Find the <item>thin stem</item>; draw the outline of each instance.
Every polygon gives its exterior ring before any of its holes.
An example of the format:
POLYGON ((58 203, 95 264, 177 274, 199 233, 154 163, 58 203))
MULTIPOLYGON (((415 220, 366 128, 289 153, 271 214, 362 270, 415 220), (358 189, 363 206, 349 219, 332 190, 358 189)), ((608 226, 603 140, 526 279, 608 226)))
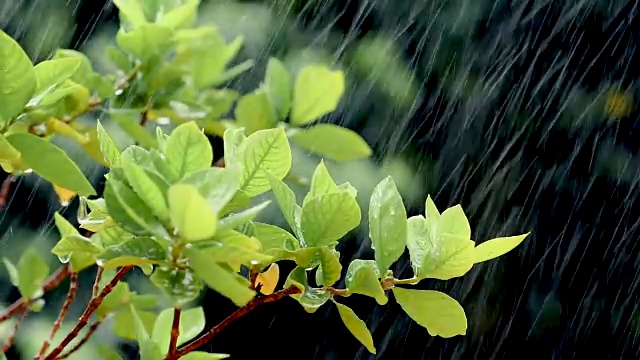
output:
POLYGON ((0 211, 4 210, 5 207, 8 199, 12 183, 16 180, 16 177, 10 174, 4 179, 1 186, 0 187, 0 211))
MULTIPOLYGON (((69 267, 66 265, 64 265, 59 268, 44 282, 43 287, 43 294, 57 287, 70 273, 69 267)), ((24 309, 28 309, 29 299, 21 298, 15 302, 8 307, 3 313, 0 313, 0 322, 6 321, 6 320, 19 313, 24 309)))
POLYGON ((112 291, 117 284, 134 266, 127 266, 120 268, 114 277, 103 289, 99 294, 91 299, 87 307, 74 327, 62 341, 44 360, 54 360, 74 338, 76 338, 81 330, 87 325, 91 316, 97 309, 103 301, 106 296, 112 291))
POLYGON ((92 289, 92 297, 94 297, 98 295, 100 290, 99 287, 102 277, 104 270, 105 269, 99 266, 98 267, 96 275, 92 289))
POLYGON ((75 297, 77 293, 78 287, 78 278, 77 273, 71 271, 70 275, 70 281, 69 290, 66 297, 61 309, 54 323, 51 331, 47 340, 44 341, 40 349, 38 354, 37 359, 44 357, 55 335, 61 327, 63 321, 67 314, 71 304, 75 297))
POLYGON ((18 330, 21 324, 26 316, 28 312, 28 308, 24 308, 21 313, 21 315, 19 319, 15 322, 14 328, 12 332, 5 342, 0 350, 0 353, 4 354, 10 349, 13 344, 18 330))
POLYGON ((178 338, 180 334, 179 328, 180 324, 181 308, 175 306, 174 310, 172 326, 168 354, 167 358, 172 360, 177 359, 177 346, 178 338))
POLYGON ((74 345, 71 349, 56 358, 56 360, 60 360, 65 359, 80 349, 86 343, 99 327, 103 323, 99 321, 95 321, 97 322, 92 323, 85 334, 78 343, 74 345))
MULTIPOLYGON (((260 305, 277 301, 287 296, 300 293, 302 291, 298 288, 294 286, 281 290, 269 295, 255 298, 245 305, 237 310, 207 332, 184 346, 178 349, 175 358, 179 358, 184 355, 199 348, 209 342, 212 338, 225 329, 232 323, 250 312, 260 305)), ((173 359, 168 357, 165 360, 173 359)))

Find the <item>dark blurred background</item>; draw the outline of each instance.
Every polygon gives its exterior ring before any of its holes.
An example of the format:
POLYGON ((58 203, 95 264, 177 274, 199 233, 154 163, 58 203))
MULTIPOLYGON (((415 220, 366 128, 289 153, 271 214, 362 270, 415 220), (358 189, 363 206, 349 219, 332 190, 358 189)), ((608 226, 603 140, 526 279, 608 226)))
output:
MULTIPOLYGON (((242 34, 246 41, 239 59, 255 58, 257 66, 230 85, 246 93, 261 81, 268 56, 277 56, 293 69, 309 63, 327 63, 347 73, 347 91, 337 112, 327 120, 358 130, 375 150, 374 159, 352 163, 327 165, 335 178, 356 185, 364 212, 374 185, 390 173, 398 184, 412 216, 423 210, 426 194, 431 194, 440 209, 460 203, 468 214, 475 241, 533 231, 523 245, 502 258, 476 266, 466 277, 448 281, 424 281, 421 287, 445 291, 461 302, 469 320, 468 336, 449 339, 434 338, 407 317, 392 300, 384 307, 367 298, 354 296, 344 300, 368 323, 379 351, 374 358, 342 326, 335 307, 327 306, 310 315, 291 299, 263 307, 226 330, 203 350, 230 353, 234 359, 276 358, 287 359, 640 359, 638 294, 640 256, 638 247, 640 153, 639 113, 634 100, 640 96, 640 74, 638 1, 602 0, 286 0, 242 1, 202 0, 199 23, 216 25, 229 40, 242 34)), ((21 42, 34 61, 45 59, 60 47, 81 50, 90 56, 99 72, 111 70, 104 54, 105 46, 111 44, 118 26, 117 10, 109 0, 0 0, 0 27, 21 42)), ((57 239, 52 216, 57 209, 73 220, 77 201, 62 211, 50 186, 34 177, 23 178, 14 186, 8 208, 0 215, 0 255, 16 259, 26 246, 36 244, 45 255, 57 239)), ((47 297, 49 304, 43 314, 29 316, 11 356, 27 360, 48 332, 66 291, 64 285, 47 297)), ((365 224, 340 244, 343 265, 355 257, 372 258, 365 224)), ((211 325, 218 322, 234 309, 231 303, 210 292, 201 299, 211 325)), ((116 345, 131 359, 137 358, 133 343, 118 342, 105 325, 92 342, 116 345)), ((295 150, 295 172, 308 176, 319 159, 295 150)), ((99 184, 103 171, 77 149, 67 148, 99 184)), ((0 270, 0 300, 8 303, 18 298, 4 271, 0 270)), ((396 267, 396 273, 411 276, 407 253, 396 267)), ((284 224, 273 206, 263 220, 284 224)), ((132 278, 132 288, 151 289, 146 280, 132 278)), ((71 313, 79 314, 88 291, 82 293, 71 313)), ((77 359, 94 358, 90 345, 77 359)), ((9 329, 0 325, 0 339, 9 329)), ((48 254, 53 268, 58 260, 48 254)), ((82 277, 90 282, 91 271, 82 277)))

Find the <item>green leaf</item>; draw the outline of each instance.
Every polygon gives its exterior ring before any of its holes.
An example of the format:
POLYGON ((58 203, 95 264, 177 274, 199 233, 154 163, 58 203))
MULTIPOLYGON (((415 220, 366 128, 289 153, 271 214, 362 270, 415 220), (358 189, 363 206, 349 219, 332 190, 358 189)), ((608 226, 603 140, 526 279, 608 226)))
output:
MULTIPOLYGON (((195 337, 205 329, 205 315, 202 306, 181 311, 179 326, 179 335, 177 345, 179 346, 195 337)), ((171 336, 171 332, 174 314, 174 309, 170 308, 162 311, 158 316, 153 327, 152 338, 160 346, 162 353, 167 353, 171 336)))
POLYGON ((187 256, 191 267, 197 276, 204 280, 207 285, 213 290, 230 299, 236 306, 240 307, 245 305, 255 296, 255 292, 249 288, 249 282, 241 282, 239 278, 219 265, 210 261, 207 256, 197 249, 191 248, 185 250, 187 256))
POLYGON ((80 235, 76 228, 61 215, 57 212, 54 213, 54 218, 55 224, 62 238, 63 237, 71 235, 80 235))
POLYGON ((269 249, 284 249, 292 251, 298 249, 300 245, 295 237, 287 231, 279 227, 273 225, 255 222, 254 225, 254 236, 259 240, 262 245, 262 250, 265 254, 269 249))
POLYGON ((158 345, 150 339, 146 339, 148 340, 139 341, 140 353, 140 360, 155 360, 163 358, 163 355, 158 345))
POLYGON ((367 260, 355 259, 350 264, 348 268, 345 280, 346 286, 351 293, 361 294, 374 298, 379 305, 385 305, 388 301, 379 279, 380 275, 376 262, 372 260, 367 260))
POLYGON ((42 286, 49 273, 49 267, 36 250, 32 248, 28 248, 22 255, 18 263, 18 288, 23 298, 28 299, 41 296, 42 294, 42 286))
POLYGON ((432 336, 440 336, 444 338, 449 338, 458 335, 465 335, 467 330, 467 320, 463 308, 457 301, 446 294, 437 291, 427 290, 414 290, 395 287, 393 292, 397 302, 407 314, 411 318, 417 323, 427 329, 428 333, 432 336))
POLYGON ((89 239, 83 236, 72 234, 63 237, 53 248, 51 251, 52 253, 62 259, 70 257, 71 255, 75 253, 98 254, 102 252, 101 248, 89 239))
POLYGON ((228 354, 218 354, 195 351, 189 353, 184 356, 181 357, 181 360, 217 360, 229 358, 231 356, 228 354))
MULTIPOLYGON (((135 323, 136 321, 131 311, 127 309, 116 313, 113 318, 113 323, 112 330, 118 337, 129 340, 136 340, 136 327, 135 323)), ((137 311, 138 316, 148 334, 153 330, 154 323, 157 317, 154 313, 146 311, 137 311)))
POLYGON ((334 301, 342 320, 346 327, 357 340, 366 347, 369 352, 375 355, 376 351, 371 334, 366 326, 366 323, 357 316, 353 310, 345 305, 338 303, 334 301))
POLYGON ((216 167, 193 173, 186 177, 181 182, 185 184, 190 184, 197 187, 201 195, 206 198, 212 210, 220 215, 227 213, 224 211, 230 207, 234 207, 233 202, 239 200, 239 208, 243 208, 250 204, 250 200, 244 194, 237 192, 239 185, 242 171, 237 168, 219 168, 216 167), (245 204, 244 200, 247 200, 245 204))
POLYGON ((259 130, 267 129, 275 127, 277 123, 275 111, 264 90, 259 89, 242 97, 241 97, 236 106, 235 111, 235 117, 238 125, 245 128, 246 134, 252 134, 259 130))
POLYGON ((109 109, 109 115, 112 120, 117 123, 119 127, 140 145, 146 148, 152 148, 157 146, 156 138, 149 133, 144 127, 139 124, 140 113, 144 110, 120 109, 109 109))
POLYGON ((291 228, 295 231, 299 230, 295 220, 297 211, 301 212, 301 208, 297 204, 295 193, 281 180, 276 177, 269 172, 267 172, 267 177, 277 203, 285 219, 291 228))
POLYGON ((244 128, 240 128, 236 129, 229 129, 225 130, 223 137, 224 147, 224 159, 226 168, 231 168, 241 164, 241 159, 237 158, 240 156, 237 153, 240 146, 246 139, 244 128))
POLYGON ((327 114, 335 110, 344 92, 345 84, 344 73, 338 70, 333 71, 326 67, 315 65, 311 65, 302 69, 296 77, 293 92, 293 102, 291 116, 291 123, 294 125, 302 125, 310 123, 327 114))
POLYGON ((101 152, 105 160, 109 165, 111 167, 120 165, 120 161, 121 151, 118 146, 101 124, 98 119, 97 126, 97 134, 99 142, 101 152))
POLYGON ((96 348, 96 352, 100 359, 101 360, 123 360, 123 359, 119 352, 115 349, 103 344, 99 344, 96 348))
POLYGON ((430 196, 428 194, 427 199, 425 205, 425 218, 427 219, 431 222, 439 220, 441 215, 435 204, 430 196))
POLYGON ((317 165, 312 176, 310 189, 304 199, 303 204, 307 203, 311 198, 322 195, 339 191, 339 189, 337 185, 332 178, 325 165, 323 160, 317 165))
POLYGON ((8 259, 6 258, 2 258, 3 262, 6 268, 9 275, 9 278, 12 284, 17 287, 19 284, 19 272, 15 265, 8 259))
POLYGON ((369 212, 369 233, 375 253, 375 258, 380 273, 383 273, 391 267, 401 256, 405 248, 407 240, 407 216, 403 201, 392 178, 389 176, 379 183, 375 188, 370 199, 369 212))
POLYGON ((175 128, 167 140, 165 152, 169 165, 180 178, 182 178, 190 173, 209 168, 212 164, 213 160, 213 153, 209 141, 195 122, 187 122, 175 128))
POLYGON ((121 21, 125 22, 137 27, 147 24, 147 21, 144 13, 144 9, 142 5, 142 1, 138 0, 113 0, 113 2, 119 10, 121 21))
POLYGON ((12 173, 16 170, 21 170, 24 166, 22 163, 20 152, 11 145, 4 136, 0 134, 0 165, 4 171, 8 173, 12 173))
POLYGON ((265 87, 266 93, 277 112, 278 120, 285 120, 291 108, 292 88, 292 78, 291 74, 282 62, 275 58, 270 58, 267 65, 265 80, 265 87))
POLYGON ((324 247, 319 249, 320 266, 319 266, 318 270, 321 274, 318 284, 319 285, 327 287, 334 285, 340 278, 342 267, 339 260, 339 253, 329 248, 324 247))
POLYGON ((430 222, 426 220, 423 216, 417 215, 408 219, 407 224, 407 247, 409 251, 410 259, 414 274, 418 278, 422 278, 422 265, 431 250, 432 249, 437 238, 430 222))
POLYGON ((204 240, 215 236, 217 225, 217 215, 211 208, 205 198, 200 194, 195 186, 186 184, 178 184, 170 186, 168 194, 171 219, 172 224, 183 239, 190 242, 204 240))
POLYGON ((301 147, 312 153, 325 157, 338 162, 343 162, 366 158, 372 155, 372 150, 363 138, 359 134, 349 129, 332 124, 324 123, 306 129, 302 129, 297 131, 292 135, 292 139, 301 147))
POLYGON ((202 254, 206 256, 210 261, 222 264, 227 264, 235 271, 239 272, 241 265, 249 266, 261 263, 271 263, 272 257, 259 252, 260 248, 260 243, 255 239, 235 231, 227 231, 221 235, 225 235, 224 237, 216 236, 217 241, 210 243, 208 247, 201 248, 202 254))
POLYGON ((191 270, 186 270, 174 269, 162 266, 158 266, 150 278, 153 283, 169 297, 175 306, 180 306, 197 298, 204 286, 202 280, 196 277, 191 270))
POLYGON ((164 247, 151 237, 135 237, 120 244, 108 248, 99 255, 97 259, 101 266, 108 269, 113 268, 131 265, 142 266, 140 265, 155 264, 168 260, 168 255, 164 247))
POLYGON ((37 85, 35 90, 35 94, 40 94, 49 89, 60 84, 66 80, 71 78, 78 70, 82 64, 81 60, 77 58, 62 58, 60 59, 49 60, 41 62, 34 67, 34 71, 37 85))
POLYGON ((169 27, 156 24, 144 24, 128 32, 120 29, 116 36, 116 42, 121 49, 134 56, 142 61, 146 61, 154 57, 164 55, 169 49, 173 40, 173 35, 174 31, 169 27))
POLYGON ((267 173, 269 172, 278 179, 283 179, 290 170, 292 158, 291 151, 284 129, 280 128, 261 130, 250 135, 240 146, 238 151, 241 155, 241 162, 244 172, 242 178, 240 189, 245 192, 248 196, 253 197, 262 194, 270 189, 270 184, 267 173))
POLYGON ((158 24, 166 26, 173 29, 177 29, 191 26, 197 18, 197 11, 200 0, 187 0, 187 1, 162 15, 158 21, 158 24))
MULTIPOLYGON (((98 319, 103 320, 112 313, 123 310, 127 312, 130 304, 141 310, 150 309, 157 306, 157 302, 154 295, 137 295, 136 293, 129 290, 129 285, 123 281, 119 281, 113 289, 104 299, 96 311, 98 319)), ((101 285, 105 286, 115 273, 114 270, 105 269, 102 278, 101 285)))
POLYGON ((2 84, 2 91, 0 94, 0 122, 5 122, 19 115, 34 93, 36 86, 36 82, 33 65, 28 56, 17 42, 3 31, 0 30, 0 66, 0 84, 2 84))
POLYGON ((302 290, 302 294, 289 295, 299 302, 307 312, 314 313, 331 298, 331 294, 327 290, 313 288, 308 285, 307 274, 304 268, 300 267, 295 267, 291 272, 287 278, 284 288, 287 288, 291 286, 295 286, 302 290))
POLYGON ((46 140, 34 135, 26 133, 14 133, 6 137, 10 144, 21 153, 22 161, 35 172, 53 184, 77 193, 82 196, 87 196, 96 195, 94 188, 78 167, 67 155, 63 150, 46 140))
POLYGON ((439 235, 454 237, 470 240, 471 236, 471 229, 467 218, 460 204, 455 206, 447 209, 441 214, 437 229, 438 236, 439 235))
POLYGON ((121 164, 123 171, 128 183, 134 191, 140 198, 159 219, 165 221, 169 219, 169 209, 165 195, 168 191, 169 185, 160 181, 153 181, 149 172, 140 166, 131 158, 123 156, 121 160, 121 164))
POLYGON ((301 226, 306 244, 311 247, 318 246, 333 246, 341 238, 360 224, 361 218, 361 212, 358 203, 347 190, 318 196, 313 198, 303 205, 301 220, 301 226))
POLYGON ((270 204, 270 201, 265 201, 258 205, 250 208, 238 213, 233 213, 219 221, 218 228, 219 231, 230 229, 234 229, 252 220, 270 204))
POLYGON ((508 237, 500 237, 483 242, 474 249, 474 263, 480 263, 497 257, 505 254, 519 245, 530 233, 508 237))

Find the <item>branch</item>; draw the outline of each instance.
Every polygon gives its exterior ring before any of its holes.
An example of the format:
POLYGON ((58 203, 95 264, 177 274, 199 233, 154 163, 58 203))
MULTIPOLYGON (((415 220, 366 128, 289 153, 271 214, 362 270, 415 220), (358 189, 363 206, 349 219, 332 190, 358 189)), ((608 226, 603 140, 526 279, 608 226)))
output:
MULTIPOLYGON (((68 265, 64 265, 59 268, 44 282, 42 290, 43 290, 43 294, 57 287, 70 273, 68 265)), ((21 298, 15 302, 8 307, 3 313, 0 313, 0 322, 6 321, 6 320, 19 313, 24 309, 28 309, 29 300, 27 299, 21 298)))
POLYGON ((4 210, 5 207, 9 196, 10 188, 11 190, 11 185, 16 179, 16 177, 10 174, 9 173, 2 183, 0 187, 0 211, 4 210))
POLYGON ((24 308, 21 313, 21 315, 19 319, 15 322, 14 328, 12 332, 5 342, 0 350, 0 354, 5 354, 11 347, 13 344, 18 330, 21 324, 26 316, 28 312, 28 308, 24 308))
POLYGON ((92 297, 96 297, 99 293, 99 289, 100 281, 101 281, 104 270, 104 268, 100 266, 99 265, 97 271, 96 275, 92 289, 92 297))
POLYGON ((174 310, 170 341, 168 353, 167 358, 173 360, 178 359, 177 354, 177 344, 180 333, 179 329, 181 312, 181 308, 175 307, 174 310))
POLYGON ((87 325, 91 316, 97 309, 103 301, 106 296, 112 291, 117 284, 124 276, 128 272, 134 267, 132 266, 127 266, 120 268, 114 277, 97 296, 92 297, 85 310, 74 327, 62 341, 44 360, 54 360, 74 338, 76 338, 81 330, 87 325))
POLYGON ((43 358, 46 353, 55 335, 60 328, 65 317, 68 312, 70 306, 76 295, 78 288, 78 278, 77 273, 71 271, 70 276, 70 281, 69 290, 66 297, 61 309, 54 323, 50 334, 47 340, 44 341, 38 353, 37 359, 43 358))
POLYGON ((83 337, 78 343, 69 350, 63 354, 56 358, 56 360, 60 360, 68 358, 71 355, 80 349, 90 338, 95 332, 102 323, 99 321, 95 321, 97 322, 92 323, 83 337))
POLYGON ((253 310, 258 306, 262 304, 274 302, 280 300, 285 297, 293 294, 297 294, 302 291, 298 288, 294 286, 281 290, 270 295, 255 298, 245 305, 237 310, 207 332, 179 349, 178 350, 175 358, 167 357, 164 360, 169 360, 181 357, 190 352, 195 350, 209 342, 216 335, 229 326, 229 325, 253 310))

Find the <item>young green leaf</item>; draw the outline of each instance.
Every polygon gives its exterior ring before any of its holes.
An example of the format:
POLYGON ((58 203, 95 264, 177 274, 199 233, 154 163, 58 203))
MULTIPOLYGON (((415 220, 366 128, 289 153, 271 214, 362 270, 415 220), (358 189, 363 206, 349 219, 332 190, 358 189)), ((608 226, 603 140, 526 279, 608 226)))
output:
POLYGON ((344 73, 338 70, 333 71, 326 67, 317 65, 311 65, 302 69, 296 77, 293 92, 293 101, 291 115, 291 123, 294 125, 303 125, 312 122, 325 115, 335 110, 344 92, 345 84, 344 73))
POLYGON ((273 128, 277 123, 276 113, 269 99, 264 91, 259 89, 251 93, 243 96, 238 102, 235 109, 235 116, 236 120, 240 126, 245 128, 246 134, 252 134, 259 130, 273 128))
POLYGON ((181 360, 219 360, 228 358, 231 356, 228 354, 222 354, 210 353, 195 351, 189 353, 184 356, 181 357, 181 360))
MULTIPOLYGON (((136 340, 136 329, 135 320, 131 311, 127 309, 127 310, 118 311, 113 317, 113 322, 112 330, 115 335, 123 339, 132 340, 136 340)), ((149 334, 153 329, 154 323, 156 319, 157 315, 151 312, 138 310, 137 314, 141 322, 143 323, 145 329, 149 334)))
POLYGON ((519 245, 530 233, 508 237, 500 237, 483 242, 474 249, 474 263, 480 263, 497 257, 507 253, 519 245))
MULTIPOLYGON (((180 317, 179 328, 178 346, 192 339, 205 329, 205 315, 202 306, 181 311, 180 317)), ((158 316, 153 327, 152 338, 160 347, 162 353, 167 353, 170 340, 174 311, 173 307, 162 311, 158 316)))
POLYGON ((290 295, 293 298, 299 302, 307 312, 314 313, 331 298, 331 294, 327 290, 313 288, 308 285, 307 274, 304 268, 300 267, 297 267, 291 271, 285 282, 284 288, 287 288, 291 286, 297 286, 303 293, 290 295))
POLYGON ((140 360, 155 360, 163 358, 163 355, 158 344, 156 344, 152 339, 148 339, 139 341, 139 350, 140 360))
POLYGON ((465 335, 467 330, 467 320, 463 308, 457 301, 446 294, 437 291, 427 290, 414 290, 395 287, 393 291, 396 300, 408 316, 421 326, 425 327, 431 336, 440 336, 444 338, 449 338, 458 335, 465 335))
POLYGON ((227 168, 236 166, 241 164, 241 159, 237 158, 239 157, 237 153, 240 146, 246 139, 245 132, 244 128, 239 128, 235 129, 227 129, 223 135, 224 149, 224 161, 227 168))
POLYGON ((144 24, 130 31, 119 30, 116 36, 116 42, 121 49, 132 55, 142 61, 146 61, 154 57, 163 55, 170 49, 174 31, 170 28, 166 26, 155 24, 144 24))
POLYGON ((270 201, 265 201, 258 205, 238 213, 233 213, 219 221, 218 226, 219 231, 230 229, 234 229, 252 220, 263 210, 270 204, 270 201))
POLYGON ((170 10, 161 16, 158 22, 158 24, 174 29, 177 29, 191 26, 197 17, 197 11, 200 0, 186 0, 180 5, 170 10))
POLYGON ((407 216, 403 201, 392 178, 389 176, 383 180, 376 186, 370 199, 369 214, 369 234, 372 242, 372 246, 375 250, 375 258, 380 273, 384 273, 402 254, 405 248, 407 240, 407 216))
POLYGON ((313 198, 304 205, 302 210, 301 223, 302 232, 304 236, 304 240, 308 246, 333 246, 341 238, 360 224, 361 218, 361 211, 355 198, 347 191, 342 191, 318 196, 313 198))
MULTIPOLYGON (((117 283, 112 292, 107 295, 96 311, 98 319, 103 320, 112 313, 119 311, 128 311, 130 304, 140 310, 151 309, 157 306, 157 301, 155 295, 138 295, 134 292, 130 291, 128 283, 121 281, 117 283)), ((101 281, 101 285, 106 285, 106 284, 115 272, 114 270, 105 269, 103 273, 103 278, 101 281)), ((135 330, 134 325, 131 329, 135 330)))
POLYGON ((328 287, 334 285, 340 278, 342 267, 339 260, 339 253, 329 248, 323 247, 319 249, 319 254, 320 264, 318 269, 321 273, 319 285, 328 287))
POLYGON ((283 249, 291 251, 294 251, 300 248, 298 241, 294 236, 287 231, 279 227, 264 223, 254 222, 254 232, 253 236, 259 240, 262 245, 261 249, 266 254, 271 249, 283 249))
POLYGON ((354 259, 349 265, 346 276, 345 281, 346 286, 350 292, 369 296, 374 298, 379 305, 384 305, 389 301, 380 283, 378 269, 376 262, 372 260, 368 260, 354 259))
POLYGON ((0 123, 5 122, 20 114, 34 93, 36 86, 36 82, 33 65, 27 54, 23 51, 20 45, 4 31, 0 30, 0 66, 0 84, 2 84, 2 92, 0 95, 0 123))
POLYGON ((97 134, 99 142, 100 150, 105 160, 109 165, 111 167, 120 165, 120 161, 121 151, 118 146, 101 124, 99 120, 97 122, 97 134))
POLYGON ((171 222, 182 238, 186 241, 198 241, 210 238, 215 235, 217 226, 217 215, 211 208, 205 198, 200 194, 195 186, 186 184, 177 184, 170 187, 168 193, 171 222))
POLYGON ((64 151, 50 142, 35 135, 24 133, 14 133, 6 137, 10 144, 21 153, 22 161, 39 175, 54 184, 77 193, 82 196, 89 196, 97 194, 93 187, 78 167, 67 155, 64 151))
POLYGON ((187 122, 175 128, 167 140, 165 152, 169 165, 177 175, 181 178, 193 172, 210 168, 213 161, 213 154, 211 146, 208 140, 199 127, 195 122, 187 122))
POLYGON ((17 287, 19 284, 19 272, 17 268, 9 259, 5 258, 2 258, 3 262, 6 268, 9 275, 9 278, 12 284, 13 285, 17 287))
POLYGON ((442 236, 455 237, 470 240, 471 236, 471 229, 467 218, 460 204, 447 209, 442 213, 438 222, 437 231, 438 235, 442 236))
POLYGON ((100 360, 123 360, 122 356, 121 356, 119 351, 116 349, 104 344, 98 344, 95 351, 98 356, 100 360))
MULTIPOLYGON (((196 186, 201 195, 206 198, 212 210, 220 215, 228 213, 224 209, 229 209, 229 205, 233 208, 234 199, 239 201, 239 208, 243 208, 249 205, 250 199, 243 197, 242 193, 237 192, 240 185, 240 181, 242 172, 240 169, 234 167, 230 168, 220 168, 214 167, 208 169, 192 173, 180 181, 184 184, 190 184, 196 186), (246 199, 246 203, 242 202, 246 199)), ((236 211, 236 207, 234 209, 229 211, 236 211)))
POLYGON ((77 272, 95 263, 96 255, 102 252, 102 248, 87 238, 79 235, 72 234, 64 237, 55 245, 51 252, 59 258, 61 262, 67 262, 71 259, 71 267, 77 272))
POLYGON ((150 278, 153 284, 165 293, 171 300, 175 306, 180 306, 193 300, 198 297, 204 285, 201 279, 195 276, 191 270, 185 270, 175 269, 163 266, 158 266, 154 271, 150 278))
POLYGON ((134 109, 109 109, 109 115, 112 120, 117 123, 119 127, 140 145, 146 148, 152 148, 157 146, 156 138, 149 133, 144 127, 139 124, 139 119, 143 110, 141 109, 136 110, 134 109))
POLYGON ((316 196, 322 195, 339 191, 338 185, 334 181, 328 171, 323 160, 317 166, 312 176, 310 189, 303 201, 303 204, 305 204, 311 199, 316 196))
POLYGON ((213 245, 200 250, 207 258, 211 262, 215 262, 221 264, 227 264, 235 271, 239 272, 242 265, 251 266, 251 265, 269 263, 274 259, 270 256, 266 255, 259 252, 259 243, 254 239, 237 232, 232 232, 242 237, 241 239, 237 239, 237 236, 234 236, 238 242, 234 243, 225 241, 216 243, 214 241, 213 245))
POLYGON ((353 310, 345 305, 338 303, 334 301, 340 316, 344 324, 351 333, 360 343, 366 347, 369 352, 375 355, 376 351, 371 334, 367 327, 365 322, 358 317, 353 310))
POLYGON ((97 261, 105 268, 109 269, 123 266, 134 265, 138 266, 142 265, 159 263, 168 259, 168 255, 164 247, 151 237, 136 237, 119 244, 108 248, 98 256, 97 261))
POLYGON ((441 215, 435 204, 430 196, 428 194, 427 199, 425 205, 425 218, 427 219, 431 222, 439 220, 441 215))
POLYGON ((143 2, 139 0, 113 0, 114 5, 118 8, 121 20, 125 20, 122 22, 128 23, 136 27, 146 24, 147 22, 142 4, 143 2))
POLYGON ((28 248, 22 255, 18 263, 18 287, 23 298, 28 299, 35 297, 39 297, 42 293, 42 286, 46 278, 49 274, 49 267, 36 250, 32 248, 28 248))
POLYGON ((219 265, 209 260, 210 259, 197 249, 190 248, 185 251, 191 267, 197 276, 204 280, 207 285, 213 290, 230 299, 235 305, 240 307, 245 305, 255 296, 255 292, 249 288, 248 282, 241 282, 239 278, 235 274, 228 271, 219 265))
POLYGON ((80 235, 76 228, 61 215, 57 212, 54 213, 54 218, 55 224, 62 238, 63 237, 71 235, 80 235))
POLYGON ((20 152, 11 145, 4 136, 0 134, 0 165, 5 172, 10 173, 14 172, 16 170, 24 170, 24 165, 21 158, 20 152))
POLYGON ((422 264, 426 261, 429 251, 431 251, 433 242, 438 238, 434 235, 436 230, 431 228, 433 225, 422 216, 419 214, 408 219, 407 224, 407 247, 409 251, 410 259, 414 274, 418 278, 422 278, 422 264))
POLYGON ((296 211, 301 211, 301 208, 297 204, 295 193, 281 180, 267 171, 267 178, 277 203, 285 219, 291 228, 296 232, 298 227, 295 220, 296 216, 295 215, 296 211))
POLYGON ((128 157, 123 156, 121 160, 121 165, 124 171, 123 172, 130 186, 139 197, 160 220, 165 221, 169 219, 169 209, 165 195, 168 191, 169 185, 161 179, 157 181, 152 180, 153 174, 147 170, 136 164, 134 160, 128 157))
POLYGON ((314 126, 310 128, 298 130, 292 135, 292 139, 301 147, 312 153, 340 162, 344 162, 366 158, 372 154, 372 150, 363 138, 355 132, 349 129, 332 124, 325 123, 314 126))
POLYGON ((71 78, 78 70, 82 63, 80 59, 76 58, 64 58, 60 59, 56 59, 44 61, 39 63, 34 67, 34 71, 37 85, 35 90, 35 94, 40 94, 52 87, 59 85, 64 81, 71 78))
POLYGON ((270 184, 267 172, 279 179, 283 179, 290 170, 292 158, 291 151, 284 129, 280 128, 261 130, 250 135, 239 147, 238 152, 241 157, 241 162, 244 171, 240 188, 249 196, 252 197, 262 194, 270 189, 270 184))
POLYGON ((287 117, 291 107, 292 89, 292 77, 290 72, 281 61, 275 58, 270 58, 267 65, 265 79, 265 91, 271 102, 276 110, 278 120, 283 120, 287 117))

